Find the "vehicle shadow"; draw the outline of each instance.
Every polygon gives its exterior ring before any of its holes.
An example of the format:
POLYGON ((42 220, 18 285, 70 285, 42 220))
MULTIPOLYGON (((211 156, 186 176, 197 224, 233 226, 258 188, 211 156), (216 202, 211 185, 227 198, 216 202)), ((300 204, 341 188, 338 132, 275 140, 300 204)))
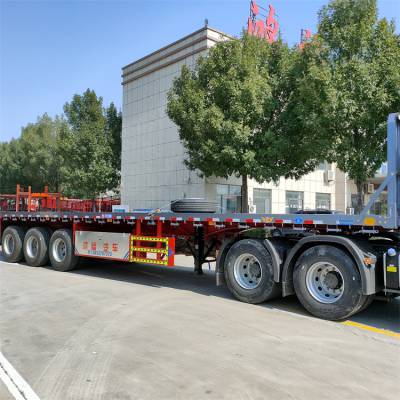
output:
MULTIPOLYGON (((198 275, 193 272, 193 266, 189 265, 183 266, 169 267, 139 264, 121 263, 102 260, 84 259, 77 269, 69 273, 85 276, 161 288, 165 287, 197 293, 202 295, 219 297, 228 300, 237 301, 230 293, 226 286, 217 287, 215 283, 215 276, 213 266, 209 269, 204 265, 204 275, 198 275)), ((400 333, 400 298, 389 303, 382 301, 374 301, 368 309, 351 317, 350 321, 356 322, 378 328, 400 333)), ((277 299, 257 306, 273 310, 277 310, 287 313, 292 313, 309 318, 314 318, 303 307, 295 296, 277 299)), ((52 270, 51 266, 46 266, 42 268, 52 270)), ((0 262, 2 257, 0 250, 0 262)))
MULTIPOLYGON (((92 260, 86 260, 84 264, 72 273, 119 281, 156 287, 167 287, 180 290, 185 290, 208 296, 214 296, 230 300, 236 301, 225 286, 217 287, 215 283, 215 275, 213 269, 204 268, 204 274, 199 276, 193 272, 193 266, 167 267, 138 264, 131 264, 92 260)), ((368 309, 353 316, 349 320, 381 329, 386 329, 400 334, 400 299, 396 299, 390 302, 375 300, 368 309)), ((284 297, 259 305, 259 307, 279 310, 285 312, 313 318, 303 307, 295 296, 284 297)))

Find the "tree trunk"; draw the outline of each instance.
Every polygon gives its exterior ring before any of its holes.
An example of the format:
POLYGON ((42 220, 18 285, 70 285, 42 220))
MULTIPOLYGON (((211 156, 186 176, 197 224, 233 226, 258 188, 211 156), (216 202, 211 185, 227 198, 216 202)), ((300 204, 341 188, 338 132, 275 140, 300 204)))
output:
POLYGON ((241 210, 243 213, 247 213, 249 212, 248 201, 248 179, 247 175, 243 175, 242 177, 241 196, 241 210))
POLYGON ((355 212, 357 214, 361 213, 364 207, 364 182, 356 182, 357 192, 357 200, 355 212))

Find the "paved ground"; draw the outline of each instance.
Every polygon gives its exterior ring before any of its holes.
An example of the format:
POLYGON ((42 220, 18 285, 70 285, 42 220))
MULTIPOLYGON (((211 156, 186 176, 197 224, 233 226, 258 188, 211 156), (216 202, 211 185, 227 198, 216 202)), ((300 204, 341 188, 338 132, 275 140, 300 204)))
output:
MULTIPOLYGON (((398 338, 342 324, 318 320, 305 313, 294 297, 258 306, 233 301, 226 288, 215 288, 213 275, 210 271, 201 277, 194 276, 190 268, 169 269, 160 267, 95 263, 72 273, 60 273, 47 268, 33 268, 23 265, 8 264, 0 261, 0 283, 1 287, 0 320, 1 351, 42 400, 215 399, 307 399, 393 399, 400 393, 400 342, 398 338)), ((378 302, 353 320, 367 325, 400 333, 400 301, 389 304, 378 302)), ((0 384, 0 400, 11 398, 5 388, 0 384)))

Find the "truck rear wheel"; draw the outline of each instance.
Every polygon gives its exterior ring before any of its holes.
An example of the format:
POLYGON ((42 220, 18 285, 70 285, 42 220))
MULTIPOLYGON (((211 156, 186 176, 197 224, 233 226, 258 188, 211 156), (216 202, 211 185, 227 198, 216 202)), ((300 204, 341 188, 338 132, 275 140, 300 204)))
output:
POLYGON ((80 257, 75 256, 71 230, 66 229, 55 230, 50 240, 49 251, 49 255, 52 266, 55 270, 64 272, 72 270, 76 267, 80 257))
POLYGON ((23 250, 26 262, 31 266, 36 267, 45 265, 49 259, 49 253, 48 249, 49 245, 50 237, 48 230, 45 228, 38 227, 29 229, 25 236, 23 246, 23 250))
POLYGON ((8 226, 4 231, 2 237, 2 252, 4 257, 7 262, 14 263, 22 261, 24 257, 23 250, 23 245, 25 233, 24 229, 18 226, 8 226))
POLYGON ((253 239, 244 239, 234 244, 230 249, 226 257, 224 270, 225 274, 225 278, 228 288, 233 295, 241 301, 254 304, 258 304, 276 297, 280 294, 280 285, 274 282, 274 275, 272 259, 268 251, 261 242, 253 239))
POLYGON ((324 245, 320 245, 309 248, 301 255, 296 264, 293 276, 295 292, 300 301, 307 310, 316 317, 329 320, 341 320, 347 318, 360 310, 362 306, 366 304, 367 296, 363 295, 362 290, 361 277, 354 262, 350 256, 342 250, 332 246, 324 245))

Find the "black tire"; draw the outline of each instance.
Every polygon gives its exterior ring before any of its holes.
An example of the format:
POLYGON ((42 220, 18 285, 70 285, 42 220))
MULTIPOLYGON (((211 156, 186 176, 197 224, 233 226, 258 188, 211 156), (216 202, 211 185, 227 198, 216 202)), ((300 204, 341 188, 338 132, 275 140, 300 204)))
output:
POLYGON ((49 260, 49 245, 50 237, 48 229, 40 227, 29 229, 25 236, 23 245, 23 249, 25 260, 27 264, 33 267, 37 267, 42 266, 47 264, 49 260))
POLYGON ((344 251, 335 247, 327 245, 319 245, 307 249, 299 258, 295 266, 293 277, 295 291, 298 298, 305 308, 313 315, 321 319, 334 320, 342 320, 347 318, 360 310, 365 304, 367 300, 367 296, 363 295, 361 279, 359 272, 352 258, 344 251), (311 271, 315 270, 317 263, 322 263, 333 265, 340 273, 332 272, 336 275, 337 287, 341 294, 334 295, 324 294, 322 285, 316 289, 316 294, 313 295, 311 287, 315 281, 314 285, 318 286, 318 278, 312 279, 311 271), (307 287, 307 274, 310 270, 309 284, 307 287), (326 302, 318 299, 318 296, 327 298, 326 302))
POLYGON ((362 312, 368 308, 373 302, 375 298, 375 295, 368 295, 370 296, 366 296, 366 298, 364 302, 364 304, 362 304, 360 308, 357 312, 359 313, 362 312))
POLYGON ((54 269, 58 271, 64 272, 73 270, 77 266, 79 259, 74 253, 74 249, 71 230, 65 229, 55 230, 50 240, 49 249, 49 255, 51 264, 54 269))
POLYGON ((2 235, 2 252, 4 257, 7 262, 14 263, 18 262, 23 261, 24 257, 23 250, 23 245, 25 233, 24 229, 18 226, 8 226, 4 231, 2 235))
MULTIPOLYGON (((230 292, 240 301, 254 304, 258 304, 274 298, 281 294, 281 285, 274 281, 274 272, 272 259, 268 251, 260 241, 252 239, 245 239, 237 242, 231 247, 226 256, 224 268, 225 281, 230 292), (258 262, 253 264, 257 270, 261 269, 260 280, 255 288, 249 288, 243 287, 243 283, 241 284, 237 274, 235 274, 235 264, 240 265, 240 260, 242 257, 243 263, 249 262, 251 264, 250 257, 246 260, 246 255, 252 255, 258 262)), ((243 268, 247 268, 252 267, 244 265, 243 268)))
POLYGON ((217 203, 212 201, 208 201, 203 199, 191 198, 186 199, 178 200, 171 203, 171 211, 178 213, 215 213, 217 208, 217 203))

